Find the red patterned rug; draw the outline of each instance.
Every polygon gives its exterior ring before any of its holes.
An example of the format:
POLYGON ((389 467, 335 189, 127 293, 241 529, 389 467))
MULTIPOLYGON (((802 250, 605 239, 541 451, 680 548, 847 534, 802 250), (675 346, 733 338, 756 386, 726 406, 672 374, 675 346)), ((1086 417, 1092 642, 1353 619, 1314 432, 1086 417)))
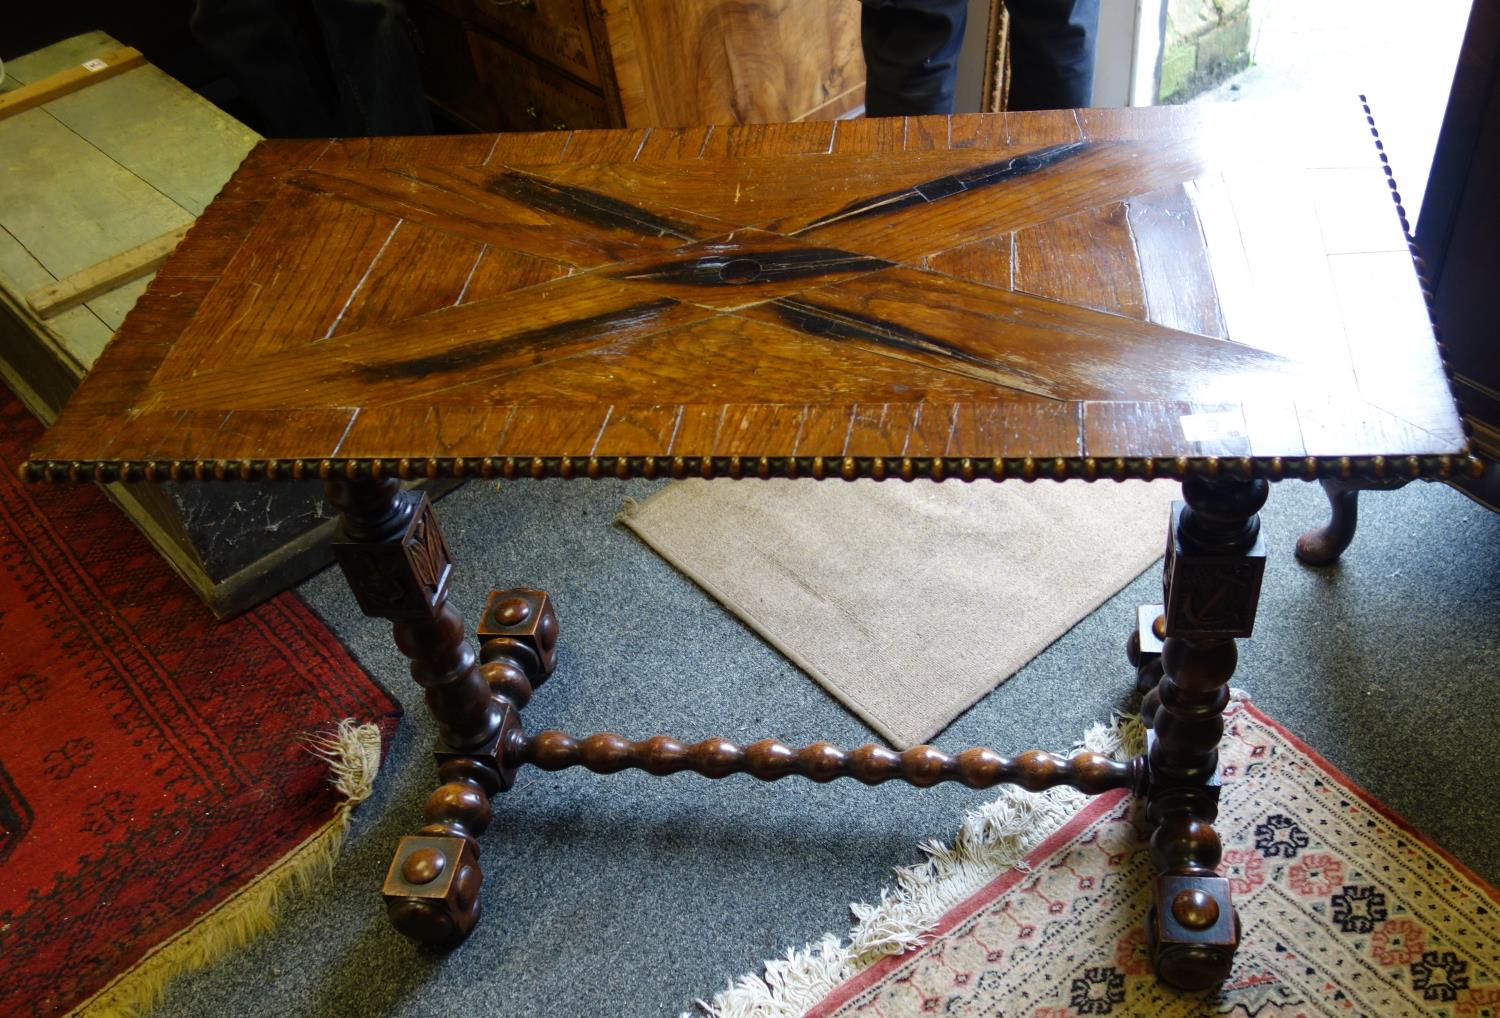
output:
POLYGON ((709 1012, 727 1018, 904 1018, 970 1016, 1033 1018, 1205 1015, 1490 1018, 1500 1014, 1500 895, 1253 706, 1236 702, 1230 709, 1221 757, 1225 785, 1218 829, 1225 845, 1224 866, 1243 924, 1243 938, 1229 982, 1213 995, 1177 995, 1157 985, 1146 954, 1142 919, 1150 900, 1154 869, 1127 819, 1124 791, 1095 798, 1062 824, 1042 822, 1052 833, 1028 852, 995 857, 994 827, 1005 837, 1038 824, 1036 814, 998 816, 981 811, 970 818, 956 848, 930 848, 934 861, 909 872, 901 887, 875 908, 863 908, 854 949, 834 939, 768 964, 764 977, 748 976, 716 999, 709 1012), (922 896, 945 882, 963 887, 942 901, 921 933, 903 909, 922 914, 922 896))
MULTIPOLYGON (((332 730, 342 719, 376 723, 388 740, 401 708, 365 675, 316 616, 290 592, 228 623, 218 623, 98 489, 24 485, 14 470, 41 430, 12 396, 0 391, 0 743, 0 1016, 53 1015, 104 1002, 148 1002, 171 972, 242 940, 267 924, 278 893, 332 859, 348 805, 329 781, 329 762, 309 752, 308 736, 332 730)), ((371 729, 365 729, 367 754, 378 759, 371 729)))

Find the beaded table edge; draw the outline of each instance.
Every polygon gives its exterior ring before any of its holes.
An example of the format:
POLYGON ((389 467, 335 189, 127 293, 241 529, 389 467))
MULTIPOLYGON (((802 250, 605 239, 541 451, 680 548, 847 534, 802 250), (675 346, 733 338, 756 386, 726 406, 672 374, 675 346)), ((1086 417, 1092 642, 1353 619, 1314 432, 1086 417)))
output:
POLYGON ((192 481, 262 481, 328 479, 517 478, 732 478, 952 480, 1090 481, 1200 477, 1311 481, 1331 478, 1382 481, 1402 478, 1436 480, 1483 475, 1486 461, 1466 451, 1456 454, 1383 456, 1227 457, 1057 457, 1053 458, 653 456, 442 457, 204 460, 25 461, 18 470, 22 480, 85 483, 192 481))

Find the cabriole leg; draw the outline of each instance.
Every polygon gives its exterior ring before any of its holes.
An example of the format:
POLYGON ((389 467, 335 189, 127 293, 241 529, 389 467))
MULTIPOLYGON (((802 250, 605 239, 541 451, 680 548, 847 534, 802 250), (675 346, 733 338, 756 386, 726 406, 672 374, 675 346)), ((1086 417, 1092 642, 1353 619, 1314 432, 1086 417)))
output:
POLYGON ((1406 484, 1405 479, 1390 481, 1349 481, 1333 478, 1324 478, 1320 483, 1328 499, 1330 507, 1330 520, 1325 526, 1308 531, 1299 537, 1295 546, 1295 555, 1304 565, 1323 566, 1335 563, 1353 541, 1357 526, 1359 493, 1364 490, 1383 491, 1394 490, 1406 484))

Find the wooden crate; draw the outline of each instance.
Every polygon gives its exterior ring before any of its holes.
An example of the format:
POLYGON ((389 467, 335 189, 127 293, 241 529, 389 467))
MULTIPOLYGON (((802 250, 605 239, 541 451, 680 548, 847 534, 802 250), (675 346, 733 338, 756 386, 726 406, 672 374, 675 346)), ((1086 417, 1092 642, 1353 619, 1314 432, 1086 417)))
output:
MULTIPOLYGON (((6 79, 0 87, 0 377, 43 422, 50 425, 183 231, 202 212, 259 136, 101 32, 69 39, 6 63, 6 79)), ((238 613, 306 576, 331 561, 326 539, 333 523, 316 481, 267 486, 231 482, 220 484, 109 484, 105 491, 220 618, 238 613)))

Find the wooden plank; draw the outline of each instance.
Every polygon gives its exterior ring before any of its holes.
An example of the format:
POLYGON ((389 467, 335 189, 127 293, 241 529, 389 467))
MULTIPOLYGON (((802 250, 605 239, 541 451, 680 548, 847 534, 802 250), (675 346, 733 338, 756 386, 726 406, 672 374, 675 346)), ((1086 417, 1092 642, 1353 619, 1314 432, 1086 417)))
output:
POLYGON ((132 47, 122 47, 30 84, 0 94, 0 120, 47 103, 100 81, 108 79, 145 63, 143 55, 132 47))
POLYGON ((1006 113, 981 113, 951 117, 949 129, 949 147, 954 149, 965 148, 992 149, 1006 148, 1010 143, 1006 128, 1006 113))
POLYGON ((273 197, 281 181, 288 176, 311 167, 333 142, 327 139, 270 139, 259 142, 244 158, 239 167, 218 194, 218 200, 228 199, 258 201, 273 197))
POLYGON ((667 456, 672 446, 684 414, 684 407, 680 406, 649 406, 617 407, 598 443, 595 454, 599 456, 667 456))
POLYGON ((652 128, 640 128, 631 131, 586 130, 574 131, 565 156, 568 162, 610 162, 635 160, 651 133, 652 128))
POLYGON ((410 223, 400 222, 356 285, 327 335, 337 336, 376 326, 388 325, 458 303, 480 259, 484 246, 474 241, 428 230, 410 223))
POLYGON ((684 405, 673 435, 673 440, 667 451, 672 456, 710 456, 726 413, 725 407, 717 404, 704 404, 695 402, 684 405))
POLYGON ((686 159, 698 158, 704 151, 708 141, 715 130, 713 124, 705 127, 683 128, 655 128, 648 136, 637 157, 641 160, 686 159))
POLYGON ((158 69, 146 65, 111 81, 106 87, 86 89, 50 103, 45 111, 106 155, 195 216, 201 213, 259 140, 259 136, 158 69))
POLYGON ((562 162, 573 138, 573 131, 549 131, 544 132, 509 132, 496 135, 492 150, 483 164, 487 166, 516 165, 541 165, 562 162))
POLYGON ((322 151, 312 165, 322 167, 408 167, 437 164, 462 165, 483 165, 496 145, 496 135, 466 134, 462 135, 365 137, 334 140, 322 151))
POLYGON ((1091 402, 1083 404, 1084 451, 1086 455, 1101 458, 1148 456, 1251 456, 1251 443, 1239 403, 1135 402, 1091 402))
POLYGON ((151 273, 161 266, 187 232, 188 227, 185 223, 145 243, 27 294, 26 300, 40 318, 47 319, 129 282, 151 273))
POLYGON ((851 405, 810 405, 803 407, 799 417, 799 429, 792 451, 793 455, 801 457, 840 457, 844 455, 855 414, 855 407, 851 405))
MULTIPOLYGON (((1290 363, 1254 350, 1092 310, 898 267, 807 294, 740 311, 740 315, 779 324, 897 364, 955 375, 974 384, 1057 399, 1193 399, 1206 388, 1233 385, 1261 388, 1286 380, 1290 363)), ((850 392, 858 395, 859 378, 851 378, 850 392)))
POLYGON ((1124 203, 1115 203, 1018 230, 1014 236, 1014 289, 1142 320, 1147 318, 1142 276, 1124 203))
POLYGON ((731 404, 726 406, 711 449, 711 455, 753 457, 776 455, 791 447, 796 440, 802 420, 802 414, 789 412, 788 406, 773 404, 731 404))
POLYGON ((907 117, 890 117, 863 118, 837 122, 832 151, 842 155, 858 155, 865 156, 902 151, 906 148, 907 134, 907 117))
POLYGON ((1437 350, 1427 307, 1412 269, 1408 251, 1334 255, 1328 258, 1341 313, 1350 337, 1350 352, 1360 395, 1370 403, 1447 442, 1461 440, 1462 428, 1451 402, 1444 398, 1449 390, 1448 380, 1437 350))
POLYGON ((645 195, 661 195, 660 202, 674 209, 690 209, 718 228, 701 236, 718 236, 729 225, 789 233, 865 197, 909 188, 935 176, 965 171, 989 161, 987 154, 966 151, 905 154, 877 161, 858 155, 820 155, 814 160, 801 155, 789 157, 805 169, 789 173, 782 157, 710 158, 647 161, 601 165, 567 164, 547 168, 545 175, 554 183, 618 202, 640 202, 645 195))
MULTIPOLYGON (((174 380, 159 383, 144 398, 151 406, 189 408, 231 405, 243 408, 365 406, 428 399, 452 390, 488 390, 515 373, 708 316, 710 311, 664 299, 642 301, 640 291, 588 274, 533 287, 487 301, 465 304, 386 326, 375 327, 313 343, 305 327, 282 336, 283 348, 266 350, 262 357, 217 364, 190 375, 173 365, 174 380)), ((279 301, 261 312, 267 322, 281 322, 279 301)), ((298 319, 319 326, 329 305, 320 303, 317 315, 298 319)), ((477 401, 481 404, 509 403, 510 399, 493 397, 477 401)), ((201 314, 192 328, 207 328, 208 314, 201 314)), ((217 321, 222 310, 215 308, 212 320, 217 321)), ((294 303, 290 314, 302 314, 294 303)), ((261 335, 283 335, 274 329, 261 335)))
POLYGON ((270 205, 269 201, 254 202, 226 199, 213 202, 188 230, 190 242, 179 245, 157 275, 161 278, 194 277, 219 278, 270 205))
POLYGON ((456 302, 461 304, 482 301, 496 296, 569 275, 572 268, 563 263, 499 247, 486 246, 477 259, 456 302))
POLYGON ((920 402, 914 405, 913 421, 907 435, 903 440, 900 455, 916 458, 939 457, 944 456, 951 442, 959 411, 959 403, 920 402))
POLYGON ((258 355, 292 351, 329 337, 338 323, 340 314, 385 245, 394 238, 400 219, 306 192, 290 191, 260 219, 251 237, 231 261, 221 282, 199 307, 191 324, 182 332, 168 362, 171 371, 186 375, 205 368, 222 367, 221 343, 234 350, 236 361, 246 361, 258 355), (260 276, 254 269, 268 258, 275 262, 275 270, 260 276))
MULTIPOLYGON (((428 398, 443 405, 492 402, 547 402, 565 406, 601 401, 622 405, 639 405, 643 393, 660 403, 693 404, 708 399, 736 403, 793 403, 840 402, 855 396, 873 402, 898 402, 926 395, 935 399, 979 398, 992 389, 987 384, 951 372, 881 356, 837 340, 806 335, 774 322, 729 315, 708 317, 658 331, 601 336, 597 345, 532 364, 521 363, 495 378, 468 382, 433 392, 428 398)), ((532 291, 519 291, 514 298, 521 301, 532 291)))
POLYGON ((1008 232, 930 255, 925 258, 926 268, 972 282, 1007 289, 1013 289, 1013 248, 1012 237, 1008 232))
POLYGON ((594 455, 613 412, 613 406, 594 406, 580 409, 577 414, 559 415, 546 406, 519 406, 510 420, 506 432, 494 450, 494 455, 525 457, 560 455, 586 457, 594 455))
POLYGON ((861 404, 856 406, 845 455, 857 457, 872 456, 892 456, 896 450, 904 450, 918 414, 918 405, 910 403, 861 404))
POLYGON ((192 223, 192 215, 132 172, 105 156, 87 140, 45 113, 35 112, 0 122, 0 179, 5 180, 0 224, 53 275, 60 278, 88 268, 103 258, 142 245, 172 229, 192 223))
POLYGON ((1465 448, 1461 435, 1434 435, 1356 396, 1339 396, 1324 397, 1310 396, 1296 400, 1296 412, 1307 454, 1313 456, 1343 456, 1453 454, 1465 448))
POLYGON ((1128 222, 1143 285, 1148 319, 1171 328, 1218 338, 1227 336, 1204 241, 1191 199, 1183 187, 1174 187, 1128 200, 1128 222))
POLYGON ((1402 228, 1384 170, 1377 166, 1362 167, 1320 168, 1310 172, 1315 207, 1326 250, 1330 254, 1374 252, 1408 252, 1408 241, 1402 228))
POLYGON ((823 121, 782 124, 742 124, 717 126, 707 137, 699 154, 701 158, 710 159, 749 156, 764 156, 819 155, 827 153, 834 142, 836 128, 842 130, 843 124, 823 121))
POLYGON ((1254 331, 1248 335, 1228 317, 1229 339, 1296 359, 1321 375, 1325 389, 1354 389, 1349 347, 1309 186, 1308 171, 1295 168, 1246 167, 1229 169, 1222 175, 1238 228, 1233 238, 1210 237, 1211 252, 1233 245, 1242 249, 1250 268, 1251 299, 1257 306, 1254 331))
POLYGON ((342 457, 388 457, 392 448, 407 456, 484 455, 498 448, 516 408, 510 407, 437 407, 411 406, 377 408, 361 411, 331 455, 342 457))
POLYGON ((100 353, 91 371, 71 400, 70 406, 121 411, 134 407, 137 397, 147 388, 171 350, 177 338, 214 284, 214 279, 182 278, 174 280, 170 288, 160 287, 149 290, 136 301, 128 320, 117 335, 100 353))
POLYGON ((1071 111, 1021 111, 1003 113, 1008 144, 1012 147, 1026 149, 1085 140, 1085 135, 1076 115, 1071 111))
MULTIPOLYGON (((871 189, 853 203, 831 207, 814 218, 784 223, 800 237, 843 249, 910 263, 925 254, 994 234, 998 228, 1022 229, 1189 180, 1205 169, 1194 146, 1127 142, 1107 145, 1072 144, 1032 149, 1022 155, 967 152, 974 161, 961 173, 941 173, 939 157, 951 157, 954 153, 907 154, 917 167, 932 167, 925 176, 914 179, 903 189, 871 189)), ((903 164, 896 155, 887 155, 872 161, 887 174, 903 164)))
POLYGON ((983 458, 1029 456, 1040 458, 1075 457, 1083 453, 1078 403, 1028 398, 1013 398, 958 404, 949 441, 944 451, 944 456, 956 458, 983 458))
POLYGON ((943 115, 921 115, 906 118, 906 128, 905 149, 915 151, 945 150, 949 148, 951 117, 943 115))
POLYGON ((684 241, 724 233, 726 225, 660 202, 653 207, 643 207, 638 197, 621 199, 559 182, 555 172, 544 178, 520 171, 462 167, 421 167, 399 171, 357 170, 334 172, 309 171, 292 175, 288 182, 298 190, 416 222, 434 229, 588 267, 621 260, 641 248, 672 248, 684 241))
POLYGON ((1084 454, 1101 458, 1149 456, 1264 456, 1299 457, 1305 452, 1295 406, 1290 400, 1259 398, 1238 402, 1088 402, 1083 405, 1084 454))

